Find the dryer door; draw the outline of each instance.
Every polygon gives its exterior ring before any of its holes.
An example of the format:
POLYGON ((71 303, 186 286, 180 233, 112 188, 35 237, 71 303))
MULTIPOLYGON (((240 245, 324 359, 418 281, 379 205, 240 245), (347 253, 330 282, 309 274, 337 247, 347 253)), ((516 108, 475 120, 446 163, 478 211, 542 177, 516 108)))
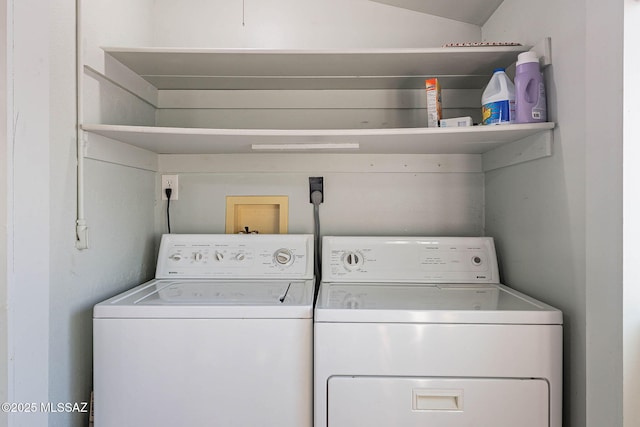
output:
POLYGON ((549 427, 549 393, 547 381, 540 379, 426 378, 386 377, 336 377, 330 378, 328 388, 328 427, 341 427, 366 426, 370 427, 393 426, 420 427, 428 426, 449 427, 475 427, 480 426, 503 427, 549 427))

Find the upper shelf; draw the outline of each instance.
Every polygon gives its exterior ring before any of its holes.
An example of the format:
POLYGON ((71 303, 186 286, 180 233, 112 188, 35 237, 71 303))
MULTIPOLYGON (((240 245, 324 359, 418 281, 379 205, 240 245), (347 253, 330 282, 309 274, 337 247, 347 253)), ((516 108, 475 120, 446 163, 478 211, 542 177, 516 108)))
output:
POLYGON ((486 84, 494 68, 507 66, 515 62, 518 54, 529 49, 522 46, 487 47, 468 47, 401 49, 296 50, 244 49, 123 48, 119 47, 105 47, 105 52, 159 89, 209 89, 213 90, 238 89, 412 89, 424 88, 424 78, 439 77, 443 88, 481 88, 486 84))

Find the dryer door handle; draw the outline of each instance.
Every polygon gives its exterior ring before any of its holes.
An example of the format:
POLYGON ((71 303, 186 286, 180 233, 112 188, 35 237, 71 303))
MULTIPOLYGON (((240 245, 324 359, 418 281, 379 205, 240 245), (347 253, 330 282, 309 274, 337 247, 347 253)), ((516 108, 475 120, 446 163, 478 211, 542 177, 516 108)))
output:
POLYGON ((463 410, 463 389, 413 389, 413 396, 412 409, 418 411, 459 411, 463 410))

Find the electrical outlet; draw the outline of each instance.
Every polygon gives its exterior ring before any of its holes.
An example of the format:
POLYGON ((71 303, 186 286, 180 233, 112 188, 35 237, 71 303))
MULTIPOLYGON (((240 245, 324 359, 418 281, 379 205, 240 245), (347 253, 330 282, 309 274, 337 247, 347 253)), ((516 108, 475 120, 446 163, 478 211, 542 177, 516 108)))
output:
POLYGON ((171 196, 171 200, 178 200, 178 175, 161 175, 161 200, 167 200, 167 197, 164 189, 171 188, 172 191, 171 196))
POLYGON ((310 203, 314 203, 311 197, 311 195, 314 191, 318 191, 320 192, 322 196, 320 202, 321 204, 324 200, 323 177, 309 177, 309 186, 310 203))

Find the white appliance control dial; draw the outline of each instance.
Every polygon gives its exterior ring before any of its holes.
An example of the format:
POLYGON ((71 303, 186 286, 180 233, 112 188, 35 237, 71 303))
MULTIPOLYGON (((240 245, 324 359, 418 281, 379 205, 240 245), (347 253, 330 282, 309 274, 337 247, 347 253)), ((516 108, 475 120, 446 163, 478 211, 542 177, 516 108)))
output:
POLYGON ((179 253, 173 253, 169 258, 174 261, 178 261, 182 260, 182 255, 179 253))
POLYGON ((204 256, 203 255, 201 252, 195 252, 193 255, 193 259, 197 262, 198 262, 202 261, 204 256))
POLYGON ((364 256, 358 251, 349 251, 344 253, 343 257, 343 261, 345 265, 348 269, 353 269, 361 267, 364 262, 364 256))
POLYGON ((294 258, 290 250, 285 248, 282 248, 277 250, 274 254, 274 259, 278 265, 288 265, 292 263, 294 259, 294 258))
POLYGON ((244 253, 238 253, 235 257, 235 258, 237 261, 241 261, 245 260, 246 256, 244 253))
POLYGON ((222 252, 216 251, 214 255, 214 257, 216 261, 223 261, 224 259, 224 254, 222 252))

